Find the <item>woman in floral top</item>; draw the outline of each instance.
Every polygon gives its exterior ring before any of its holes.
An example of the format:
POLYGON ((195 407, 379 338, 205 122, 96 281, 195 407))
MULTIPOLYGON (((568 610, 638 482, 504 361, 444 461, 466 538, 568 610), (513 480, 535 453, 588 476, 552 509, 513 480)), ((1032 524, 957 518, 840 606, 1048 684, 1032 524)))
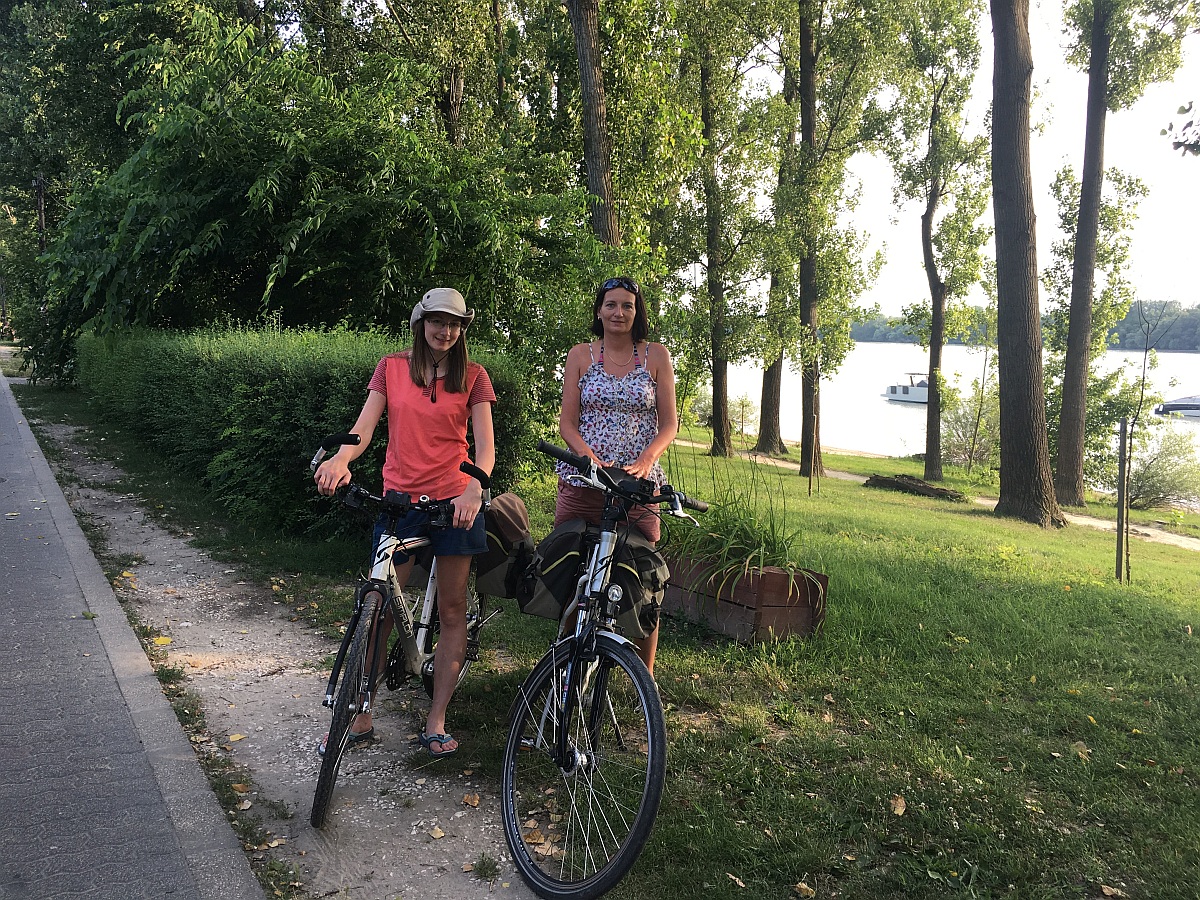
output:
MULTIPOLYGON (((636 281, 618 276, 603 283, 595 296, 591 332, 599 339, 576 345, 567 354, 559 432, 570 450, 577 455, 589 457, 604 466, 619 466, 629 473, 661 485, 666 481, 659 461, 677 434, 675 378, 670 355, 661 344, 647 342, 648 322, 645 302, 636 281)), ((602 492, 572 485, 564 480, 576 471, 573 467, 560 463, 555 525, 576 517, 599 524, 605 502, 602 492)), ((660 521, 654 513, 639 506, 630 512, 630 519, 652 543, 660 538, 660 521)), ((636 641, 641 657, 653 675, 658 633, 657 628, 645 638, 636 641)))

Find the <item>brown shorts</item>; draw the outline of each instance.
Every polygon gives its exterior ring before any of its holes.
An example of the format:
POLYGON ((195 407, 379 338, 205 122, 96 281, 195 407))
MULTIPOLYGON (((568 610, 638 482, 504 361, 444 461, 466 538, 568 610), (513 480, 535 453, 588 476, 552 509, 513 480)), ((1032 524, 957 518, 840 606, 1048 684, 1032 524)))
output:
MULTIPOLYGON (((604 506, 604 494, 598 490, 569 484, 559 479, 554 522, 555 527, 570 519, 581 518, 593 524, 600 524, 604 506)), ((636 525, 648 540, 655 543, 661 538, 661 520, 654 512, 642 506, 636 506, 628 512, 630 524, 636 525)))

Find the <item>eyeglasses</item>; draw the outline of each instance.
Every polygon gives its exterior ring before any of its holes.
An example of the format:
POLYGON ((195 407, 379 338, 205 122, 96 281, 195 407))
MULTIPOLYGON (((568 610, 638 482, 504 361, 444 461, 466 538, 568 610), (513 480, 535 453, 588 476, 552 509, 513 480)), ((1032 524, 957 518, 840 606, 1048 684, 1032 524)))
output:
POLYGON ((640 296, 640 289, 636 281, 626 277, 613 277, 604 282, 601 289, 603 293, 616 288, 622 288, 640 296))
POLYGON ((464 326, 461 320, 456 319, 450 320, 448 319, 427 317, 422 320, 429 326, 432 327, 436 332, 444 329, 452 333, 457 333, 462 331, 464 326))

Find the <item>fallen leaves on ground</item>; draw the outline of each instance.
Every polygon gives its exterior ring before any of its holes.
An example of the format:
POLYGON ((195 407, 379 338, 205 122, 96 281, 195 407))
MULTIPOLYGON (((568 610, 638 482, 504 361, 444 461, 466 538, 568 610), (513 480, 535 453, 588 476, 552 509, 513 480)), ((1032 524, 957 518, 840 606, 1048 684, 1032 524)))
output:
POLYGON ((745 883, 739 878, 731 873, 726 873, 728 878, 730 878, 738 887, 742 888, 746 887, 745 883))
POLYGON ((816 891, 804 882, 799 882, 794 886, 793 890, 798 897, 807 899, 816 897, 816 891))
POLYGON ((478 808, 480 801, 480 795, 477 793, 465 794, 462 801, 466 805, 470 806, 474 808, 478 808))
POLYGON ((889 805, 893 814, 900 816, 905 814, 907 807, 906 801, 904 797, 895 793, 890 799, 889 805))

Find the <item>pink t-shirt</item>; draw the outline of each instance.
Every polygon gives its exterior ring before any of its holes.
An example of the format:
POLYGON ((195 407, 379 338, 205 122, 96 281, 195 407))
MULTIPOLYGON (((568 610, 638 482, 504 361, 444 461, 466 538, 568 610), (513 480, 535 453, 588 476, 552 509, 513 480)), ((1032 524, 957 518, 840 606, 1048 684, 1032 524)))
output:
POLYGON ((473 406, 479 403, 495 403, 496 396, 488 375, 481 365, 469 362, 467 372, 467 392, 458 393, 446 392, 444 378, 437 378, 436 400, 431 387, 419 388, 411 379, 409 372, 409 355, 407 351, 386 356, 380 361, 368 386, 369 390, 383 394, 387 402, 388 440, 383 471, 384 489, 406 492, 415 497, 426 495, 435 499, 449 499, 460 496, 471 478, 459 470, 460 463, 468 460, 467 426, 473 406))

